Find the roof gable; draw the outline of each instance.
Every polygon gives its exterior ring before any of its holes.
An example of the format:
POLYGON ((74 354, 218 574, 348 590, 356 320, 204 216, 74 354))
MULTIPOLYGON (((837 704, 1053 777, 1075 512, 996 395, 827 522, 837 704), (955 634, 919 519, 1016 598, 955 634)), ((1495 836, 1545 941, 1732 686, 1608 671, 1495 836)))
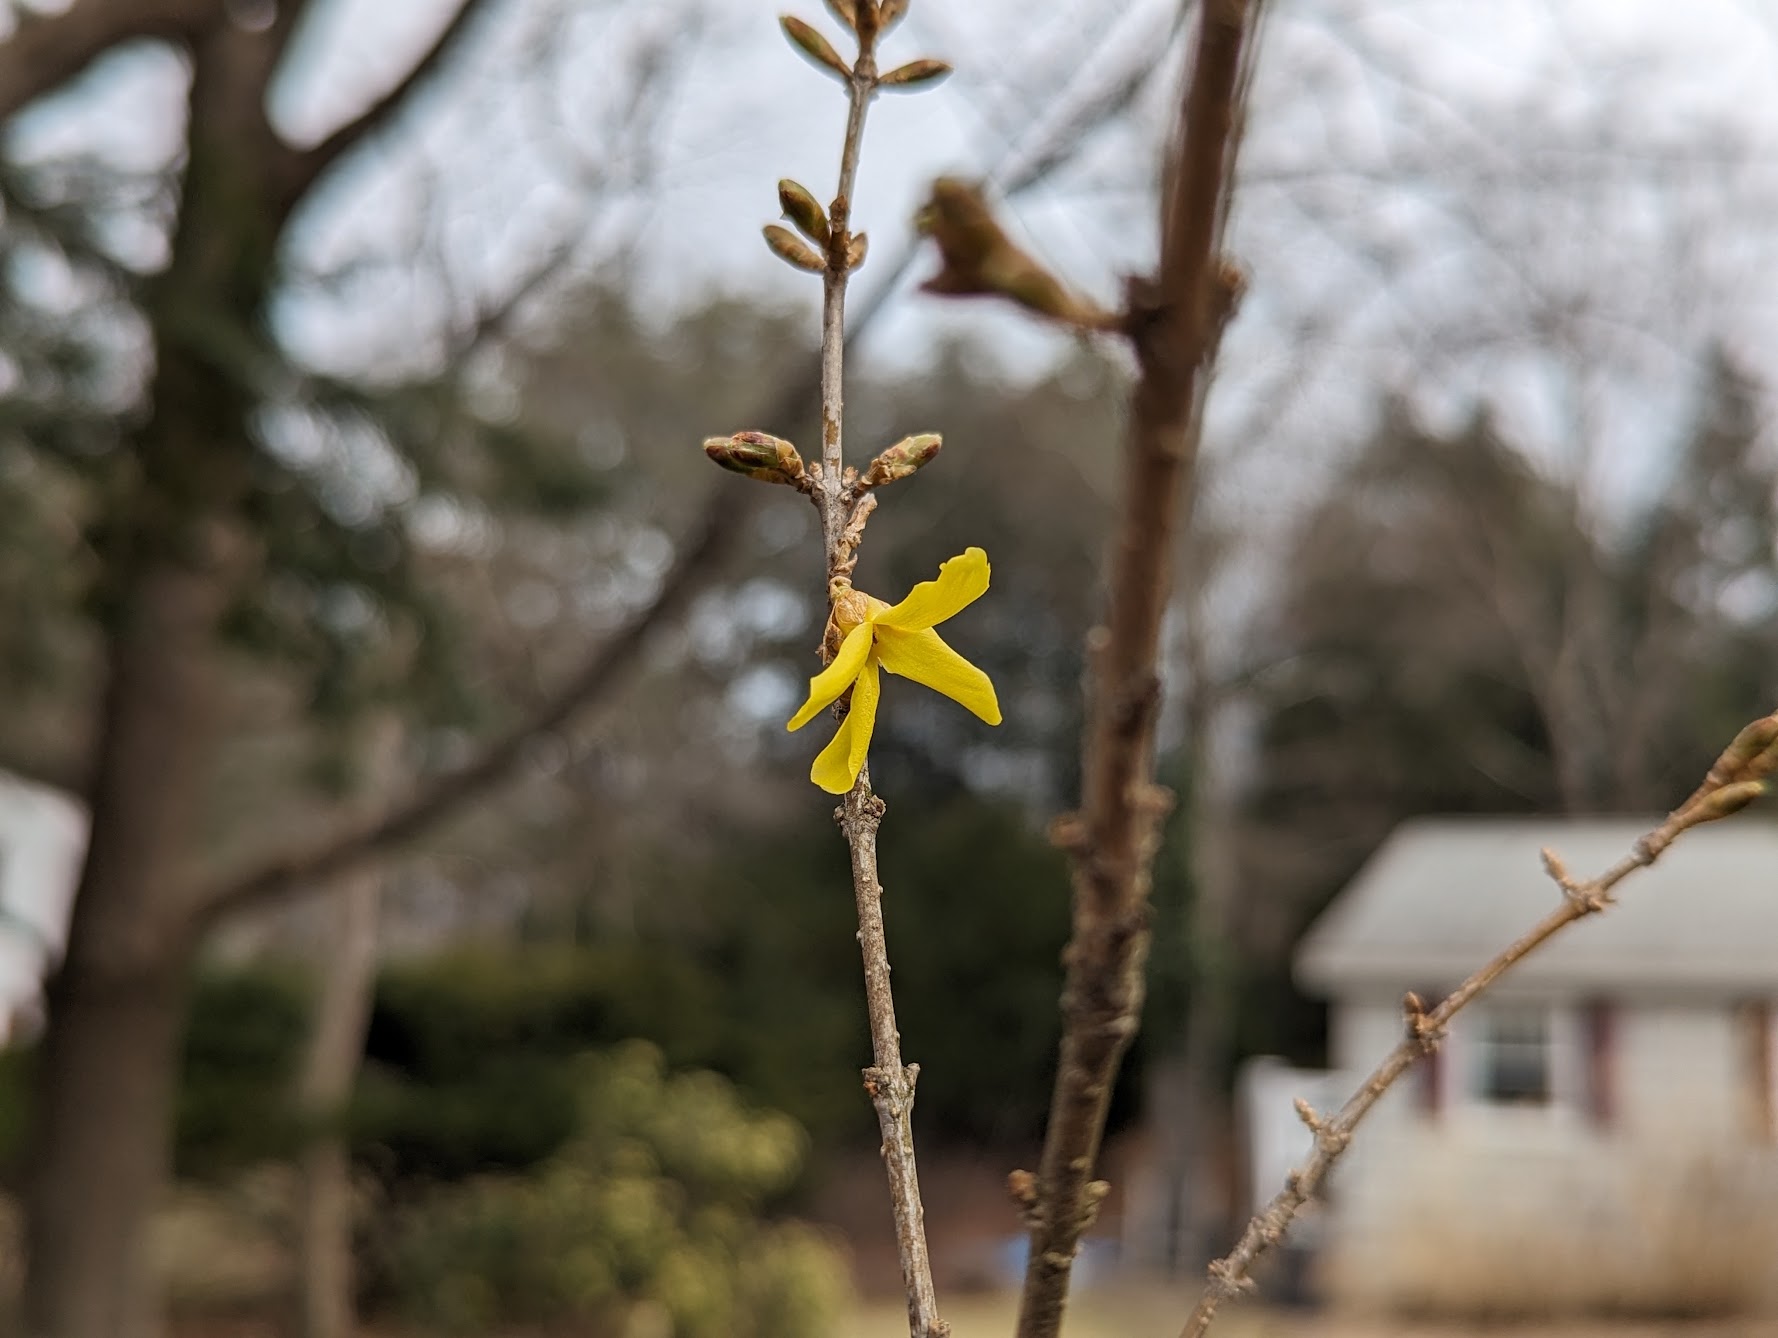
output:
MULTIPOLYGON (((1448 818, 1411 820, 1400 825, 1310 929, 1296 952, 1296 974, 1302 985, 1321 994, 1449 987, 1485 962, 1553 908, 1560 893, 1540 865, 1539 848, 1550 846, 1578 878, 1595 876, 1626 854, 1639 836, 1660 824, 1656 818, 1448 818)), ((1690 830, 1652 865, 1619 883, 1615 905, 1558 936, 1516 967, 1509 979, 1514 989, 1703 988, 1719 993, 1778 992, 1778 824, 1744 817, 1690 830)))

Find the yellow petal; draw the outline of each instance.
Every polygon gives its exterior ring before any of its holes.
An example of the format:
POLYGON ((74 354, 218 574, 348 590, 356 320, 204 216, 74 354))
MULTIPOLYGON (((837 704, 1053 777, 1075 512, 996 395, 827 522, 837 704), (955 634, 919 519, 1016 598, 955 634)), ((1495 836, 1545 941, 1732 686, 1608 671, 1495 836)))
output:
POLYGON ((872 640, 870 623, 861 623, 846 635, 833 661, 810 680, 808 698, 786 725, 788 731, 798 730, 815 717, 820 711, 834 702, 859 675, 869 654, 872 640))
POLYGON ((844 794, 852 788, 865 761, 874 726, 880 691, 880 682, 876 662, 868 659, 855 684, 849 710, 834 738, 815 759, 811 769, 811 780, 822 789, 834 794, 844 794))
POLYGON ((930 628, 951 617, 983 594, 988 589, 990 570, 985 550, 972 546, 963 554, 942 563, 938 579, 917 584, 905 599, 875 616, 878 625, 912 632, 930 628))
POLYGON ((904 632, 878 625, 877 656, 884 668, 920 683, 957 701, 989 724, 998 726, 1002 719, 994 688, 987 675, 951 648, 931 629, 914 632, 904 632))

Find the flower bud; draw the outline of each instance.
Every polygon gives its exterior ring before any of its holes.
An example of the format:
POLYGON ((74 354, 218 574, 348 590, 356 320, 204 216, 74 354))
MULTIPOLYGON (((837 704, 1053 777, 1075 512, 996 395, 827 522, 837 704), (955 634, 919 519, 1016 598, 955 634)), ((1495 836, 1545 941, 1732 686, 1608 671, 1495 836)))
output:
POLYGON ((1712 767, 1712 775, 1727 780, 1757 778, 1770 772, 1773 750, 1778 747, 1778 713, 1757 719, 1742 729, 1712 767))
POLYGON ((953 71, 953 67, 947 63, 936 59, 924 58, 907 63, 879 77, 877 86, 894 89, 911 90, 943 79, 953 71))
POLYGON ((810 191, 792 179, 781 179, 778 183, 778 196, 783 214, 805 237, 825 248, 830 238, 829 224, 825 211, 810 191))
POLYGON ((921 284, 924 291, 950 295, 1001 295, 1036 313, 1084 330, 1117 329, 1116 316, 1071 292, 1041 264, 1013 243, 995 220, 978 186, 956 178, 939 178, 933 185, 929 199, 916 217, 916 227, 938 245, 942 262, 940 271, 921 284))
POLYGON ((826 269, 826 260, 791 231, 778 225, 770 224, 762 229, 768 247, 783 260, 795 267, 814 273, 824 273, 826 269))
POLYGON ((850 272, 859 268, 865 260, 868 249, 868 239, 867 234, 860 232, 852 235, 849 241, 847 251, 847 271, 850 272))
POLYGON ((790 442, 762 432, 746 431, 727 437, 707 438, 703 445, 706 455, 719 466, 760 481, 797 486, 804 477, 804 464, 794 445, 790 442))
POLYGON ((942 437, 934 432, 909 436, 881 452, 872 462, 858 483, 861 488, 877 487, 910 476, 936 456, 942 445, 942 437))
POLYGON ((1706 795, 1681 815, 1686 828, 1727 817, 1742 810, 1755 800, 1764 796, 1770 788, 1766 781, 1752 780, 1725 785, 1706 795))
POLYGON ((802 20, 789 16, 783 16, 780 20, 781 26, 787 37, 802 53, 814 62, 825 67, 848 82, 852 76, 852 70, 816 28, 802 20))

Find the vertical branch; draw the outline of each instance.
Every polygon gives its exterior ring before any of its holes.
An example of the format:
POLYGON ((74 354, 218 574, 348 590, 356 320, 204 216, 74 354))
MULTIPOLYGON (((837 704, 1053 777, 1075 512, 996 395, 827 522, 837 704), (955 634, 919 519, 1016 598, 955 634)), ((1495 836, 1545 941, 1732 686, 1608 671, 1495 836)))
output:
POLYGON ((1017 1332, 1020 1338, 1051 1338, 1059 1332, 1076 1249, 1104 1191, 1091 1179, 1117 1069, 1138 1024, 1148 939, 1148 892, 1160 818, 1172 800, 1152 782, 1154 728, 1159 702, 1158 643, 1184 494, 1193 478, 1200 441, 1203 403, 1221 331, 1238 296, 1239 276, 1220 254, 1258 0, 1204 0, 1178 132, 1163 191, 1159 274, 1130 285, 1125 323, 1141 371, 1132 402, 1122 514, 1113 548, 1108 622, 1088 636, 1092 695, 1083 748, 1083 810, 1057 822, 1055 836, 1074 864, 1074 928, 1065 956, 1064 1036, 1040 1168, 1026 1206, 1032 1237, 1017 1332))
MULTIPOLYGON (((879 1123, 911 1338, 944 1338, 950 1328, 938 1315, 910 1122, 919 1067, 902 1062, 891 983, 877 863, 876 835, 886 806, 872 793, 867 765, 835 814, 850 851, 873 1061, 862 1075, 879 1123)), ((880 17, 874 0, 859 0, 853 7, 859 52, 848 77, 849 107, 836 194, 829 207, 823 288, 821 406, 822 447, 818 497, 829 581, 850 576, 863 523, 876 499, 848 487, 842 445, 845 300, 854 240, 849 221, 867 108, 877 88, 875 49, 880 17)))

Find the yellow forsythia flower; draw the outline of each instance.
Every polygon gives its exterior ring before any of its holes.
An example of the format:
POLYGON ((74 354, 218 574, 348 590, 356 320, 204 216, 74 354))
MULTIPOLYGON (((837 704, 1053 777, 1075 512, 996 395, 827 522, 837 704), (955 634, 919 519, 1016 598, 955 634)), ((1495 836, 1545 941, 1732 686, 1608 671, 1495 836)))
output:
POLYGON ((950 648, 932 629, 979 598, 988 588, 990 569, 984 550, 973 547, 942 564, 938 579, 917 584, 907 597, 893 606, 844 585, 834 589, 834 622, 845 637, 833 661, 810 681, 809 697, 786 725, 796 731, 851 688, 850 710, 832 741, 817 755, 811 770, 811 781, 832 794, 849 792, 863 766, 874 727, 880 692, 878 667, 923 684, 955 700, 989 724, 998 725, 1002 718, 993 686, 985 673, 950 648))

